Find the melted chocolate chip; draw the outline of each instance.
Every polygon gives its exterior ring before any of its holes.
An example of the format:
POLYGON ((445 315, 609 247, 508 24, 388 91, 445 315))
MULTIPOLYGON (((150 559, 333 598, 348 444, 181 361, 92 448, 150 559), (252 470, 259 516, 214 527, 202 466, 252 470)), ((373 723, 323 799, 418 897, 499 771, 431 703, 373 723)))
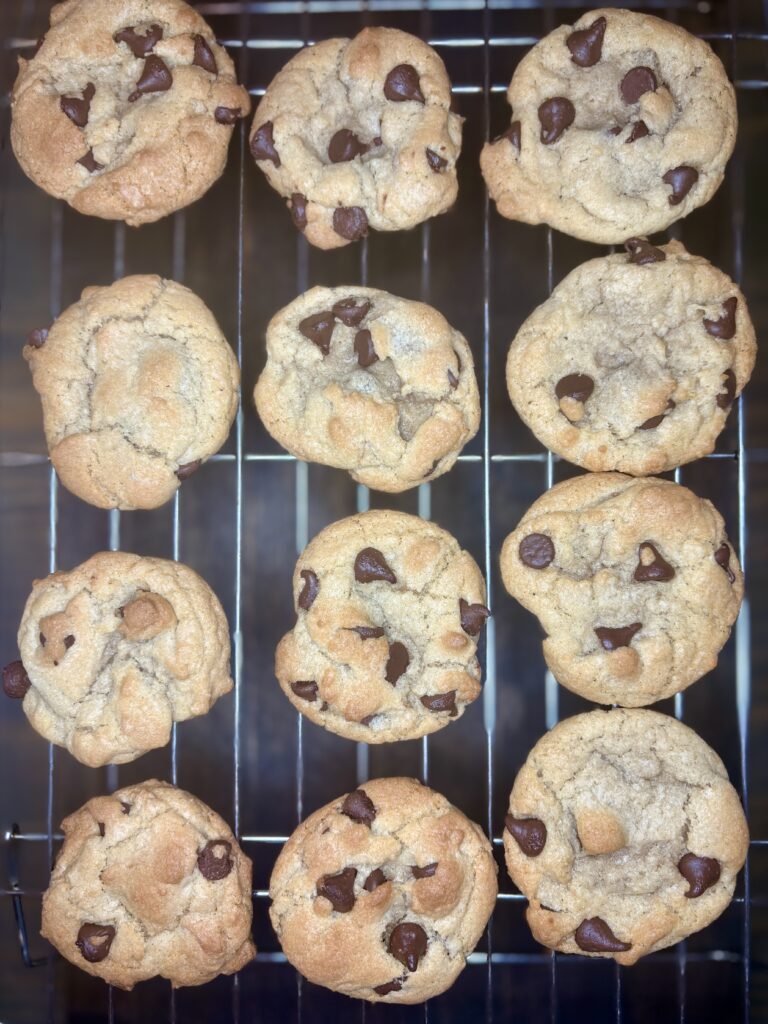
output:
POLYGON ((634 573, 634 579, 639 582, 667 582, 674 578, 675 570, 663 557, 651 542, 647 541, 639 545, 639 561, 634 573), (644 553, 651 556, 651 562, 644 561, 642 557, 644 553))
POLYGON ((736 378, 733 370, 729 368, 724 372, 723 391, 717 395, 716 401, 718 406, 723 409, 728 409, 733 403, 736 393, 736 378))
POLYGON ((435 876, 438 866, 438 862, 434 862, 423 867, 416 866, 412 867, 412 874, 414 878, 419 879, 435 876))
POLYGON ((364 891, 372 892, 388 881, 385 874, 381 868, 377 868, 369 874, 363 886, 364 891))
POLYGON ((69 635, 65 636, 63 641, 66 649, 70 648, 76 643, 74 635, 69 635))
POLYGON ((333 314, 329 311, 324 311, 305 318, 299 324, 299 329, 301 334, 315 344, 325 357, 329 354, 332 335, 335 325, 333 314))
POLYGON ((45 636, 41 631, 39 634, 39 640, 41 647, 45 647, 47 641, 45 636))
POLYGON ((649 135, 650 133, 648 128, 644 121, 640 120, 634 124, 625 144, 633 143, 638 140, 649 135))
POLYGON ((234 865, 234 861, 231 855, 232 844, 226 840, 219 839, 209 841, 198 854, 197 865, 202 875, 209 881, 218 881, 229 875, 234 865))
POLYGON ((426 953, 428 945, 428 938, 426 933, 420 925, 412 922, 402 922, 395 927, 390 935, 388 945, 388 952, 406 967, 408 971, 413 972, 417 970, 419 961, 426 953))
POLYGON ((241 108, 230 108, 223 106, 216 106, 214 113, 214 118, 216 122, 222 125, 229 126, 234 125, 242 115, 241 108))
POLYGON ((334 304, 332 308, 333 315, 346 326, 353 327, 359 325, 371 309, 371 303, 364 299, 359 305, 354 297, 349 297, 334 304))
POLYGON ((349 913, 355 905, 354 884, 358 871, 354 868, 347 868, 335 875, 323 875, 317 885, 317 895, 324 897, 330 901, 334 911, 341 913, 349 913))
POLYGON ((49 328, 40 328, 34 330, 27 335, 26 344, 35 348, 41 348, 46 342, 49 332, 49 328))
POLYGON ((407 648, 401 642, 395 642, 389 645, 389 655, 385 670, 385 678, 390 684, 395 685, 400 678, 407 670, 410 663, 410 656, 407 648))
POLYGON ((364 640, 375 638, 380 638, 385 635, 385 631, 382 627, 362 626, 351 627, 350 631, 354 631, 364 640))
POLYGON ((657 89, 657 80, 652 70, 645 66, 637 66, 626 73, 620 84, 620 90, 623 101, 627 104, 635 104, 643 94, 657 89))
POLYGON ((297 681, 291 683, 291 690, 297 696, 309 702, 313 702, 317 699, 318 685, 315 681, 297 681))
MULTIPOLYGON (((656 416, 650 418, 642 423, 638 428, 643 430, 654 429, 659 426, 665 417, 665 412, 656 416)), ((669 399, 666 408, 666 412, 676 408, 676 404, 673 400, 669 399)))
POLYGON ((603 40, 606 27, 606 21, 605 17, 599 17, 585 29, 575 31, 568 36, 565 41, 567 46, 571 53, 571 61, 582 68, 592 67, 601 59, 603 40))
POLYGON ((730 297, 723 302, 723 315, 717 320, 704 319, 703 323, 706 330, 710 335, 723 340, 729 340, 733 338, 736 330, 736 321, 737 297, 730 297))
POLYGON ((350 818, 357 823, 364 824, 370 827, 376 816, 376 810, 374 805, 363 789, 358 789, 347 795, 340 809, 341 813, 350 818))
POLYGON ((539 856, 545 847, 547 836, 546 826, 541 820, 534 817, 528 818, 516 818, 509 813, 505 818, 505 826, 514 839, 521 850, 527 856, 533 858, 539 856))
POLYGON ((692 853, 686 853, 677 864, 677 868, 689 884, 689 889, 684 895, 688 898, 696 898, 700 896, 720 879, 721 873, 720 863, 715 858, 701 857, 697 856, 692 853))
POLYGON ((459 384, 459 378, 453 373, 451 369, 447 369, 447 374, 450 387, 455 390, 459 384))
POLYGON ((432 150, 426 147, 426 155, 427 161, 430 167, 434 172, 438 173, 448 166, 448 161, 440 156, 432 150))
POLYGON ((498 142, 504 139, 508 140, 519 153, 521 150, 521 121, 513 121, 508 129, 494 141, 498 142))
POLYGON ((334 210, 332 221, 335 232, 349 241, 356 241, 368 234, 368 220, 365 211, 360 207, 340 207, 334 210))
POLYGON ((120 801, 121 805, 122 813, 125 815, 129 815, 131 811, 132 805, 125 801, 120 801))
POLYGON ((303 586, 298 598, 299 607, 305 610, 309 610, 316 598, 319 591, 319 581, 317 575, 311 570, 301 570, 300 575, 304 582, 303 586))
POLYGON ((464 632, 471 636, 478 636, 490 615, 490 611, 487 607, 480 603, 470 604, 462 598, 459 600, 461 626, 464 632))
POLYGON ((172 87, 172 75, 170 70, 161 58, 153 54, 145 59, 144 67, 135 89, 128 97, 128 102, 134 102, 143 95, 166 91, 172 87))
POLYGON ((331 138, 328 148, 328 158, 333 163, 348 162, 363 154, 368 150, 368 146, 362 142, 355 133, 348 129, 340 129, 331 138))
POLYGON ((374 348, 371 332, 365 328, 356 333, 353 345, 359 365, 364 368, 368 368, 379 360, 374 348))
POLYGON ((583 920, 576 931, 574 937, 579 948, 586 952, 603 953, 621 952, 628 951, 632 945, 618 940, 606 922, 599 917, 583 920))
POLYGON ((15 699, 23 699, 30 687, 31 683, 21 660, 17 660, 10 663, 3 668, 2 675, 2 679, 3 691, 7 697, 15 699))
POLYGON ((250 150, 253 157, 256 161, 263 160, 269 160, 273 163, 275 167, 280 167, 281 161, 274 144, 273 133, 273 122, 269 121, 261 125, 253 135, 250 141, 250 150))
POLYGON ((91 101, 95 93, 95 87, 92 83, 88 83, 84 89, 82 99, 62 96, 60 99, 60 108, 77 127, 83 128, 87 125, 91 101))
POLYGON ((196 34, 194 37, 194 50, 193 65, 197 66, 210 73, 216 75, 218 70, 214 55, 209 45, 202 35, 196 34))
POLYGON ((540 140, 543 144, 548 145, 555 143, 574 121, 575 115, 575 109, 571 101, 564 97, 553 97, 543 102, 538 109, 538 115, 541 126, 540 140))
POLYGON ((663 175, 662 180, 664 183, 670 185, 672 190, 669 200, 669 205, 677 205, 682 202, 698 179, 699 175, 695 168, 686 165, 682 165, 678 167, 670 170, 663 175))
POLYGON ((556 398, 561 399, 567 397, 580 402, 586 402, 591 395, 594 389, 594 381, 590 376, 578 373, 563 376, 557 383, 555 387, 556 398))
POLYGON ((541 570, 547 568, 555 558, 555 548, 550 536, 538 533, 532 533, 521 540, 519 547, 519 557, 524 564, 531 568, 541 570))
POLYGON ((642 629, 642 623, 636 622, 623 627, 610 628, 606 627, 598 627, 594 630, 603 648, 607 651, 613 651, 619 648, 629 646, 636 633, 642 629))
POLYGON ((663 250, 652 245, 646 238, 634 237, 627 240, 623 245, 629 254, 629 258, 628 262, 639 265, 645 265, 658 262, 662 262, 666 259, 666 255, 663 250))
POLYGON ((180 481, 184 481, 193 475, 200 467, 203 461, 198 459, 182 465, 176 470, 176 476, 180 481))
POLYGON ((291 217, 296 228, 301 231, 305 229, 307 224, 306 207, 307 201, 305 196, 299 193, 292 193, 290 201, 290 211, 291 217))
POLYGON ((392 69, 388 74, 384 84, 384 93, 386 98, 394 102, 400 102, 414 100, 423 104, 425 100, 420 88, 420 79, 417 71, 411 64, 401 64, 392 69))
POLYGON ((105 823, 103 822, 98 822, 98 825, 100 837, 104 837, 105 835, 105 823))
POLYGON ((379 581, 395 584, 397 579, 394 573, 379 550, 372 547, 366 547, 359 552, 355 559, 354 566, 355 579, 360 583, 369 583, 379 581))
POLYGON ((402 981, 397 979, 373 988, 373 991, 377 994, 383 996, 392 992, 400 991, 402 988, 402 981))
POLYGON ((82 157, 77 160, 76 163, 82 166, 90 173, 94 173, 104 168, 104 166, 94 159, 92 148, 82 157))
POLYGON ((113 36, 114 41, 118 43, 123 42, 128 46, 134 56, 138 58, 144 58, 153 50, 156 43, 163 38, 163 31, 161 26, 157 24, 152 24, 144 35, 137 32, 133 26, 127 27, 113 36))
POLYGON ((431 712, 436 713, 448 711, 450 717, 456 717, 458 713, 456 706, 456 691, 452 690, 445 693, 422 696, 420 699, 421 703, 431 712))
POLYGON ((98 963, 104 960, 108 955, 116 933, 115 927, 108 925, 101 925, 90 923, 84 923, 79 930, 75 944, 79 949, 83 958, 90 963, 98 963))
POLYGON ((735 582, 735 575, 730 567, 731 550, 728 544, 724 542, 716 551, 714 555, 715 560, 720 567, 725 571, 731 583, 735 582))

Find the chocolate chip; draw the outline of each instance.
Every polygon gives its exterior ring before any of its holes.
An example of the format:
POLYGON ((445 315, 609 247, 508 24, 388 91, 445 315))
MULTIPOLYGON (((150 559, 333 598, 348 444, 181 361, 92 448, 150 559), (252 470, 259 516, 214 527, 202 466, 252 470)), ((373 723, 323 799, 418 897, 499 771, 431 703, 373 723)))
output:
POLYGON ((124 801, 120 801, 123 815, 129 815, 131 811, 132 805, 128 802, 124 801))
POLYGON ((634 573, 634 579, 639 582, 667 582, 674 578, 675 570, 663 557, 651 542, 647 541, 639 545, 639 561, 634 573), (643 552, 652 557, 650 561, 643 561, 643 552))
POLYGON ((490 615, 490 611, 487 607, 480 603, 470 604, 461 598, 459 602, 460 610, 460 618, 461 626, 465 633, 471 636, 478 636, 490 615))
POLYGON ((645 265, 658 262, 662 262, 666 259, 666 255, 663 250, 652 245, 647 239, 638 237, 632 237, 623 244, 629 255, 629 263, 640 265, 645 265))
POLYGON ((82 956, 88 963, 97 963, 103 961, 108 955, 116 933, 115 927, 108 925, 101 925, 90 923, 84 923, 79 930, 75 944, 80 950, 82 956))
POLYGON ((412 866, 412 874, 414 878, 419 879, 435 876, 438 866, 438 862, 434 862, 423 867, 412 866))
POLYGON ((105 837, 105 826, 104 822, 98 822, 99 833, 101 837, 105 837))
POLYGON ((337 234, 349 241, 356 241, 368 234, 368 220, 365 211, 360 207, 340 207, 334 210, 332 221, 333 228, 337 234))
POLYGON ((46 342, 49 332, 49 328, 40 328, 34 330, 27 335, 26 344, 35 348, 41 348, 46 342))
POLYGON ((323 311, 306 318, 300 322, 299 327, 300 333, 311 341, 320 349, 324 356, 329 355, 331 339, 335 325, 333 314, 329 311, 323 311))
POLYGON ((348 129, 340 129, 331 138, 328 148, 328 158, 333 163, 348 162, 363 154, 368 150, 368 146, 362 142, 355 133, 348 129))
POLYGON ((635 634, 641 630, 643 624, 636 622, 623 627, 610 628, 606 627, 598 627, 594 630, 603 648, 607 651, 613 651, 619 648, 629 646, 635 634))
MULTIPOLYGON (((659 426, 665 417, 665 412, 656 416, 650 418, 642 423, 638 428, 643 430, 654 429, 659 426)), ((666 408, 666 412, 676 408, 676 404, 673 400, 669 399, 666 408)))
POLYGON ((690 888, 684 895, 688 898, 696 898, 700 896, 720 879, 721 873, 720 863, 715 858, 701 857, 697 856, 692 853, 686 853, 677 864, 677 868, 689 884, 690 888))
POLYGON ((103 166, 94 159, 92 148, 82 157, 77 160, 76 163, 84 167, 89 173, 93 173, 104 168, 104 164, 103 166))
POLYGON ((390 935, 388 945, 388 952, 406 967, 408 971, 413 972, 417 970, 419 961, 426 953, 428 945, 428 938, 426 933, 420 925, 412 922, 402 922, 395 927, 390 935))
POLYGON ((143 71, 136 85, 136 89, 128 97, 128 102, 134 102, 142 95, 166 91, 172 87, 172 73, 162 59, 155 55, 150 55, 145 60, 143 71))
POLYGON ((704 319, 703 323, 706 330, 710 335, 723 340, 729 340, 733 338, 736 328, 736 319, 737 297, 730 297, 723 302, 723 315, 717 320, 704 319))
POLYGON ((677 205, 682 202, 698 179, 699 175, 697 171, 692 167, 686 165, 682 165, 665 173, 662 178, 663 182, 671 186, 672 192, 669 198, 670 205, 677 205))
POLYGON ((182 465, 176 470, 176 476, 181 481, 185 480, 194 474, 201 467, 201 460, 198 459, 182 465))
POLYGON ((555 558, 555 547, 550 537, 544 534, 532 533, 521 540, 519 547, 519 556, 522 562, 528 567, 539 570, 547 568, 555 558))
POLYGON ((377 994, 383 996, 392 992, 399 991, 402 989, 402 981, 395 979, 395 980, 373 988, 373 991, 377 994))
POLYGON ((375 713, 370 715, 365 716, 360 720, 359 724, 367 727, 371 725, 372 721, 377 717, 375 713))
POLYGON ((230 108, 223 106, 219 106, 215 108, 214 117, 217 123, 227 126, 234 125, 242 115, 241 108, 230 108))
POLYGON ((395 642, 389 645, 389 655, 385 670, 385 678, 390 684, 395 685, 400 678, 407 670, 410 663, 410 656, 407 648, 401 642, 395 642))
MULTIPOLYGON (((290 209, 291 217, 296 228, 301 231, 305 230, 307 223, 306 208, 307 200, 305 196, 299 193, 292 193, 290 201, 290 209)), ((279 166, 279 157, 277 166, 279 166)))
POLYGON ((626 73, 620 84, 620 90, 623 101, 627 104, 635 104, 643 94, 657 90, 657 80, 652 70, 645 66, 637 66, 626 73))
POLYGON ((373 892, 380 886, 389 881, 381 868, 377 868, 369 874, 363 886, 364 891, 373 892))
POLYGON ((441 172, 448 164, 447 160, 441 157, 431 149, 427 148, 426 153, 427 162, 432 170, 437 173, 441 172))
POLYGON ((231 855, 232 843, 222 839, 208 841, 198 855, 197 864, 202 875, 209 881, 218 881, 229 875, 234 865, 234 861, 231 855))
POLYGON ((526 856, 533 858, 539 856, 545 847, 547 836, 546 826, 541 820, 534 817, 526 818, 515 818, 511 813, 505 816, 505 826, 514 839, 521 850, 526 856))
POLYGON ((250 141, 250 151, 255 160, 268 160, 272 161, 275 167, 280 167, 281 161, 274 144, 273 133, 273 122, 269 121, 261 125, 253 135, 250 141))
POLYGON ((84 90, 82 99, 62 96, 60 99, 60 108, 77 127, 83 128, 87 125, 90 107, 90 103, 95 93, 95 87, 92 83, 88 83, 84 90))
POLYGON ((65 636, 63 642, 66 649, 71 648, 75 643, 75 639, 74 635, 69 635, 65 636))
POLYGON ((617 126, 610 128, 610 134, 614 136, 620 135, 623 129, 622 126, 617 126))
POLYGON ((372 547, 366 547, 359 552, 355 559, 354 566, 355 579, 361 583, 367 583, 382 581, 392 584, 397 583, 397 578, 380 551, 372 547))
POLYGON ((374 348, 371 332, 365 328, 356 333, 353 346, 359 365, 364 368, 368 368, 379 360, 374 348))
POLYGON ((736 378, 733 370, 729 368, 724 372, 723 391, 717 395, 716 400, 718 406, 723 409, 729 409, 735 399, 736 391, 736 378))
POLYGON ((363 789, 358 789, 347 795, 341 807, 341 813, 347 816, 357 823, 364 824, 370 827, 376 816, 376 810, 374 805, 363 789))
POLYGON ((361 626, 351 627, 350 631, 355 632, 364 640, 383 637, 385 634, 385 630, 381 627, 361 626))
POLYGON ((46 646, 46 639, 45 635, 41 632, 39 634, 39 641, 41 646, 44 647, 46 646))
POLYGON ((538 114, 541 125, 540 139, 543 144, 547 145, 555 143, 573 122, 575 117, 575 109, 571 101, 563 97, 553 97, 543 102, 538 109, 538 114))
POLYGON ((606 21, 605 17, 598 17, 588 28, 575 31, 568 36, 565 41, 567 46, 571 53, 572 62, 583 68, 592 67, 601 59, 603 40, 606 27, 606 21))
POLYGON ((157 24, 152 24, 144 35, 139 34, 132 25, 120 31, 113 36, 114 41, 118 43, 123 42, 128 46, 134 56, 138 58, 144 58, 152 51, 157 42, 163 38, 163 28, 157 24))
POLYGON ((450 717, 456 717, 458 713, 456 706, 456 691, 452 690, 445 693, 422 696, 420 700, 424 707, 434 713, 448 711, 450 717))
POLYGON ((628 951, 632 945, 618 940, 606 922, 599 917, 583 920, 574 934, 575 940, 580 949, 586 952, 602 953, 621 952, 628 951))
POLYGON ((626 144, 632 143, 650 134, 647 126, 644 121, 640 120, 634 124, 630 133, 626 140, 626 144))
POLYGON ((419 74, 411 64, 401 64, 392 69, 387 76, 384 85, 384 93, 386 98, 394 102, 400 102, 412 100, 425 104, 425 99, 421 91, 419 74))
POLYGON ((455 390, 459 384, 459 378, 453 373, 451 369, 447 369, 447 374, 450 387, 455 390))
POLYGON ((314 702, 317 698, 318 686, 315 681, 297 681, 290 684, 292 690, 295 695, 309 702, 314 702))
POLYGON ((371 307, 371 303, 364 299, 359 305, 354 297, 350 297, 339 301, 332 308, 333 315, 345 325, 351 327, 359 325, 368 313, 371 307))
POLYGON ((494 140, 494 143, 506 138, 520 153, 521 147, 521 121, 513 121, 507 131, 494 140))
POLYGON ((194 50, 193 65, 198 66, 210 73, 216 75, 218 70, 214 55, 210 47, 202 35, 196 34, 194 37, 194 50))
POLYGON ((590 376, 578 373, 563 376, 557 383, 555 387, 556 398, 561 399, 567 397, 580 402, 586 402, 591 395, 594 389, 594 381, 590 376))
POLYGON ((316 598, 319 591, 319 581, 317 575, 311 570, 301 570, 300 575, 304 582, 303 587, 299 595, 298 600, 299 607, 305 610, 309 610, 316 598))
POLYGON ((731 583, 735 582, 735 575, 730 567, 731 550, 728 544, 724 542, 716 551, 714 555, 715 560, 720 567, 725 571, 731 583))
POLYGON ((2 675, 2 679, 3 691, 7 697, 15 699, 23 699, 31 685, 28 675, 21 660, 17 660, 10 663, 3 668, 2 675))
POLYGON ((354 868, 347 868, 335 875, 323 875, 317 885, 317 895, 324 897, 330 901, 335 911, 341 913, 349 913, 355 905, 354 884, 358 871, 354 868))

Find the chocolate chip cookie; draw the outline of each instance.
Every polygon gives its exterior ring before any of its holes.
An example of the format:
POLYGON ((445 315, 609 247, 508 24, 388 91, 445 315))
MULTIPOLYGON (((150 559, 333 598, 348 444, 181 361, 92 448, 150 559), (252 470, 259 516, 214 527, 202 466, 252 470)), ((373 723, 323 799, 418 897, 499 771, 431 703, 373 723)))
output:
POLYGON ((694 731, 672 718, 649 710, 616 710, 585 713, 560 723, 537 743, 513 784, 503 836, 508 873, 530 901, 526 917, 536 940, 557 951, 609 957, 627 966, 641 957, 669 946, 708 925, 723 912, 733 896, 737 873, 744 864, 749 840, 746 819, 721 759, 694 731))
POLYGON ((42 401, 46 437, 52 462, 64 486, 85 501, 102 508, 155 508, 169 500, 183 481, 224 444, 237 409, 240 367, 210 310, 190 289, 152 275, 126 277, 107 287, 91 287, 49 327, 32 332, 23 351, 42 401))
POLYGON ((735 142, 737 126, 736 97, 722 64, 709 45, 676 25, 645 13, 609 8, 585 13, 574 26, 563 25, 542 39, 519 63, 506 94, 513 113, 509 130, 482 149, 481 166, 490 194, 502 216, 532 224, 545 223, 576 237, 608 245, 661 230, 708 201, 720 185, 735 142))
POLYGON ((447 726, 479 695, 481 671, 476 654, 478 641, 487 617, 485 582, 475 560, 445 531, 434 524, 405 513, 376 510, 335 522, 314 538, 299 558, 293 578, 297 623, 276 648, 276 673, 282 689, 297 709, 324 728, 354 740, 376 743, 415 738, 447 726))
POLYGON ((253 394, 259 414, 271 436, 298 458, 348 470, 356 481, 382 491, 399 492, 438 477, 452 467, 464 445, 477 433, 480 419, 479 397, 471 352, 465 338, 432 307, 370 288, 346 286, 336 288, 314 287, 273 316, 267 330, 267 363, 253 394))
POLYGON ((193 795, 161 781, 151 780, 91 800, 63 821, 64 844, 56 860, 43 903, 41 932, 67 960, 88 973, 130 991, 136 983, 159 975, 170 980, 174 987, 204 984, 220 974, 233 974, 246 965, 257 953, 250 936, 252 915, 251 864, 223 819, 193 795))
POLYGON ((701 257, 691 256, 677 240, 659 248, 638 237, 626 242, 626 252, 591 260, 572 271, 522 325, 510 348, 507 364, 507 386, 516 411, 544 445, 568 460, 593 471, 616 470, 636 474, 663 472, 711 452, 733 402, 749 379, 755 360, 756 338, 744 297, 730 278, 701 257))
POLYGON ((64 199, 79 212, 138 225, 156 220, 199 199, 222 174, 234 123, 250 112, 250 95, 237 84, 233 63, 204 20, 183 0, 67 0, 52 7, 49 30, 33 58, 19 58, 19 72, 12 94, 12 147, 24 171, 36 184, 54 197, 64 199))
POLYGON ((495 904, 497 870, 490 843, 482 831, 441 795, 410 778, 385 778, 368 781, 363 787, 326 805, 306 819, 289 839, 276 862, 270 884, 270 918, 288 960, 311 981, 355 998, 393 1003, 418 1003, 444 992, 454 982, 479 939, 495 904))
POLYGON ((326 250, 362 239, 370 228, 387 231, 407 229, 447 210, 454 203, 458 190, 455 166, 461 147, 462 118, 450 111, 451 86, 442 60, 432 48, 414 36, 393 28, 364 28, 354 39, 336 38, 322 41, 297 53, 274 78, 256 112, 250 135, 251 154, 271 185, 288 203, 294 224, 312 244, 326 250))
POLYGON ((737 557, 726 536, 723 520, 711 503, 673 482, 653 478, 637 479, 614 473, 584 475, 559 484, 536 501, 504 543, 501 555, 501 573, 506 590, 539 618, 546 636, 542 647, 547 664, 561 685, 599 703, 632 707, 654 703, 684 689, 714 667, 742 602, 744 583, 737 557))
POLYGON ((218 599, 200 576, 182 563, 118 552, 102 552, 69 572, 57 572, 35 583, 25 608, 17 636, 21 659, 4 668, 3 677, 5 694, 23 700, 23 708, 32 726, 47 739, 66 748, 80 761, 90 766, 125 763, 169 742, 172 723, 207 713, 218 698, 232 689, 229 666, 230 648, 228 624, 218 599))

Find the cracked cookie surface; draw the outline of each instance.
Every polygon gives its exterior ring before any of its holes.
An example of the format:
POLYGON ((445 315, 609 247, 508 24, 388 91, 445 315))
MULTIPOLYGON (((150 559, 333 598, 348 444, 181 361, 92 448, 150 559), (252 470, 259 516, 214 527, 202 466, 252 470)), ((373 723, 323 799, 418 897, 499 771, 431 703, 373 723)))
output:
POLYGON ((487 617, 485 582, 475 561, 450 534, 432 523, 405 513, 375 510, 336 522, 316 536, 298 559, 293 578, 297 623, 277 647, 275 669, 282 689, 297 709, 322 727, 353 740, 377 743, 420 737, 450 724, 479 695, 481 671, 476 654, 478 641, 487 617))
POLYGON ((708 201, 718 188, 735 143, 737 124, 736 96, 720 61, 708 44, 668 21, 620 9, 599 9, 583 15, 574 26, 562 25, 543 39, 519 62, 506 94, 513 113, 510 128, 481 151, 481 167, 490 193, 503 217, 534 224, 544 222, 568 234, 598 243, 613 244, 661 230, 708 201))
POLYGON ((500 560, 503 583, 510 594, 537 616, 546 635, 543 646, 546 662, 560 684, 595 702, 633 707, 652 703, 680 692, 714 667, 742 603, 744 584, 737 556, 726 536, 723 520, 711 503, 676 483, 653 478, 636 479, 616 473, 589 474, 562 482, 537 500, 504 542, 500 560))
POLYGON ((205 714, 219 697, 231 690, 229 629, 223 609, 205 580, 182 563, 119 552, 102 552, 68 572, 57 572, 35 583, 25 608, 17 636, 25 680, 22 691, 11 695, 24 697, 23 709, 33 727, 47 739, 68 749, 79 761, 90 766, 129 762, 151 749, 168 744, 172 723, 205 714))
POLYGON ((638 475, 663 472, 711 452, 733 404, 750 377, 755 360, 756 338, 744 297, 730 278, 701 257, 691 256, 677 240, 657 248, 643 239, 630 239, 626 252, 591 260, 572 271, 522 325, 510 348, 506 370, 508 392, 519 415, 544 445, 566 459, 592 471, 617 470, 638 475))
POLYGON ((183 0, 67 0, 52 8, 50 28, 34 57, 21 60, 12 98, 12 145, 25 174, 48 193, 67 202, 79 212, 138 225, 158 219, 198 199, 222 174, 234 122, 251 111, 249 94, 237 84, 234 65, 205 21, 183 0))
POLYGON ((717 754, 691 729, 672 718, 649 710, 592 711, 561 722, 536 744, 514 782, 503 835, 507 866, 511 877, 529 901, 527 919, 536 940, 561 952, 611 957, 627 966, 648 953, 670 946, 711 923, 730 904, 738 872, 744 864, 749 840, 746 820, 737 795, 717 754))
POLYGON ((386 778, 367 781, 361 788, 326 805, 306 819, 291 836, 277 860, 270 883, 270 917, 286 957, 308 980, 356 998, 394 1003, 419 1003, 446 990, 461 972, 494 907, 497 890, 497 870, 490 843, 481 829, 439 794, 410 778, 386 778))
POLYGON ((187 288, 153 275, 124 277, 108 287, 86 287, 80 300, 63 312, 49 329, 32 332, 23 351, 42 401, 46 437, 52 462, 63 484, 80 498, 101 508, 154 508, 168 501, 183 481, 224 444, 235 415, 239 388, 239 369, 236 358, 206 304, 187 288))
POLYGON ((54 865, 48 890, 44 893, 41 932, 67 960, 83 970, 121 988, 131 990, 136 983, 159 975, 170 980, 174 987, 204 984, 220 974, 233 974, 247 964, 257 953, 250 936, 252 915, 251 865, 225 821, 196 797, 169 784, 152 779, 91 800, 63 821, 64 843, 54 865))
POLYGON ((369 230, 404 230, 446 211, 454 203, 458 190, 455 166, 460 152, 462 118, 450 111, 451 86, 442 60, 430 46, 410 34, 391 28, 364 28, 354 39, 327 39, 297 53, 274 78, 256 112, 250 135, 251 153, 273 188, 288 201, 293 221, 312 244, 328 250, 362 238, 369 230))

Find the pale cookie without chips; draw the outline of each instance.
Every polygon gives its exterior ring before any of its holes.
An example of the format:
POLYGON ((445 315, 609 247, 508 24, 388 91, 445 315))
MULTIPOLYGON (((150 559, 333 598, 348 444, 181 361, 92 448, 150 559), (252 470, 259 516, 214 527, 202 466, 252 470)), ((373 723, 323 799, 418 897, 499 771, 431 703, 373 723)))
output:
POLYGON ((250 136, 251 153, 273 188, 288 201, 293 222, 312 244, 328 250, 362 238, 370 228, 387 231, 407 229, 445 211, 454 203, 458 189, 455 165, 461 149, 462 118, 450 110, 451 86, 442 60, 430 46, 414 36, 393 28, 364 28, 354 39, 338 38, 326 40, 298 52, 275 77, 256 111, 250 136))
POLYGON ((39 186, 80 212, 137 225, 154 221, 199 199, 222 174, 234 123, 250 112, 250 95, 237 84, 233 63, 205 21, 183 0, 67 0, 52 7, 49 30, 31 60, 21 59, 12 97, 12 147, 24 171, 39 186))
POLYGON ((535 745, 513 784, 503 836, 507 865, 511 878, 529 900, 526 917, 536 940, 560 952, 609 957, 626 966, 635 963, 640 957, 672 945, 711 923, 729 904, 748 849, 748 828, 739 798, 719 757, 693 730, 670 717, 646 710, 593 711, 561 722, 535 745))
POLYGON ((584 475, 559 484, 536 501, 504 543, 500 559, 503 582, 510 594, 537 616, 546 635, 542 646, 547 664, 560 684, 595 702, 631 707, 649 704, 680 692, 716 666, 718 653, 727 640, 741 604, 745 584, 736 554, 726 536, 723 520, 711 503, 678 484, 658 479, 636 479, 615 473, 584 475))
POLYGON ((506 370, 508 391, 517 412, 544 445, 568 460, 593 471, 614 470, 640 475, 665 471, 711 453, 733 403, 749 379, 755 361, 756 337, 743 294, 730 278, 701 257, 691 256, 677 240, 657 248, 643 239, 629 239, 626 252, 591 260, 572 271, 522 325, 510 348, 506 370))
POLYGON ((478 941, 493 909, 497 892, 497 870, 490 843, 481 829, 439 794, 410 778, 386 778, 367 781, 361 788, 326 805, 304 821, 288 840, 275 864, 270 884, 270 918, 288 960, 309 980, 354 998, 393 1003, 418 1003, 442 993, 452 985, 478 941))
POLYGON ((240 375, 237 361, 211 312, 193 292, 177 283, 148 275, 124 278, 107 287, 91 287, 49 327, 31 332, 23 351, 42 402, 45 432, 52 463, 64 486, 82 499, 101 508, 156 508, 170 499, 181 483, 226 441, 237 407, 240 375))
POLYGON ((335 288, 315 287, 297 298, 273 317, 267 328, 267 362, 254 391, 257 410, 268 432, 284 447, 299 458, 348 470, 356 481, 381 491, 399 492, 436 478, 451 468, 465 444, 477 433, 480 420, 479 396, 471 352, 465 338, 434 308, 369 287, 345 286, 335 288))
POLYGON ((562 25, 535 45, 516 68, 506 95, 513 112, 509 130, 482 150, 481 165, 489 192, 502 216, 532 224, 544 222, 568 234, 597 243, 616 244, 632 236, 658 232, 708 201, 720 185, 737 136, 736 95, 721 63, 708 44, 678 26, 647 14, 611 8, 585 13, 574 26, 562 25))
POLYGON ((225 821, 196 797, 169 784, 152 779, 91 800, 63 821, 64 843, 54 865, 48 890, 43 897, 41 932, 67 960, 88 973, 130 991, 136 983, 159 975, 170 980, 174 987, 201 985, 221 974, 233 974, 250 962, 257 952, 250 936, 252 916, 251 865, 225 821))
POLYGON ((35 583, 25 607, 17 638, 21 659, 6 666, 2 675, 6 695, 23 699, 23 709, 33 727, 48 740, 68 749, 79 761, 92 767, 129 762, 151 749, 167 745, 173 723, 207 713, 218 698, 232 689, 228 623, 218 599, 203 579, 190 568, 177 562, 119 552, 102 552, 68 572, 57 572, 35 583))
POLYGON ((417 738, 448 725, 479 695, 481 672, 476 653, 479 637, 488 616, 484 579, 475 561, 446 530, 415 516, 393 511, 372 511, 333 523, 314 538, 299 558, 292 580, 298 622, 276 648, 276 674, 282 688, 295 707, 319 725, 350 739, 372 743, 417 738))

